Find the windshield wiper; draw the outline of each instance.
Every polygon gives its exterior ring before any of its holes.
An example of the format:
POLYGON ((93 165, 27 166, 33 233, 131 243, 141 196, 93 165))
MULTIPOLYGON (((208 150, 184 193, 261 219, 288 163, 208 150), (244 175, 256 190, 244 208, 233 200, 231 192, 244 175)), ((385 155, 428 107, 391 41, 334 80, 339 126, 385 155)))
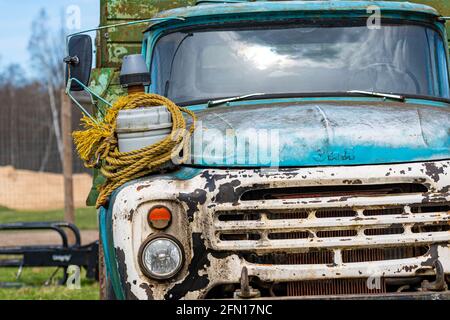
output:
POLYGON ((280 94, 270 93, 256 93, 239 96, 224 98, 213 100, 201 100, 189 101, 178 103, 179 105, 202 104, 206 102, 208 107, 212 107, 220 105, 229 102, 244 100, 248 98, 254 97, 275 98, 297 98, 304 97, 302 98, 315 97, 334 97, 350 95, 351 96, 358 95, 362 95, 375 97, 379 97, 388 99, 392 99, 404 102, 406 100, 406 96, 399 95, 386 93, 366 91, 356 90, 350 90, 352 91, 336 92, 325 92, 303 93, 284 93, 280 94))
POLYGON ((392 94, 377 92, 366 91, 356 90, 349 90, 351 91, 346 91, 346 93, 353 94, 358 94, 385 98, 397 100, 404 102, 405 100, 405 96, 392 94))
POLYGON ((265 93, 252 93, 254 94, 249 94, 240 96, 225 98, 221 99, 213 100, 208 101, 207 105, 208 107, 212 107, 229 102, 237 101, 252 97, 258 97, 266 95, 265 93))

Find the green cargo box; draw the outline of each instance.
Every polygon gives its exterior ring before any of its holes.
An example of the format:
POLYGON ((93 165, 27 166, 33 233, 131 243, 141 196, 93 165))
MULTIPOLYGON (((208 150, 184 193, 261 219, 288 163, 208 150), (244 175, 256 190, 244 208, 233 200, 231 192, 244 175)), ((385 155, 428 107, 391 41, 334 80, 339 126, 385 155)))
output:
MULTIPOLYGON (((123 28, 114 28, 102 31, 97 33, 97 67, 118 68, 124 55, 137 53, 141 52, 142 33, 147 27, 144 23, 123 28)), ((158 12, 174 8, 187 6, 196 3, 192 0, 180 0, 176 1, 172 0, 101 0, 101 17, 100 21, 101 25, 109 25, 119 23, 151 18, 158 12)))

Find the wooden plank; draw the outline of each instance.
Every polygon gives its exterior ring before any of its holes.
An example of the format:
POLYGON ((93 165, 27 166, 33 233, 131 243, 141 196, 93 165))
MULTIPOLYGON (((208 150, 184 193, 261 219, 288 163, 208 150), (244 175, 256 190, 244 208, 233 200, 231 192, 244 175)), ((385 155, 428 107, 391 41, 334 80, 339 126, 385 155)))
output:
MULTIPOLYGON (((70 98, 66 95, 64 90, 61 90, 61 126, 63 145, 63 165, 64 187, 64 220, 71 223, 75 223, 74 199, 73 188, 73 177, 72 136, 72 127, 71 122, 72 108, 70 98)), ((69 241, 71 244, 74 239, 70 238, 69 241)))

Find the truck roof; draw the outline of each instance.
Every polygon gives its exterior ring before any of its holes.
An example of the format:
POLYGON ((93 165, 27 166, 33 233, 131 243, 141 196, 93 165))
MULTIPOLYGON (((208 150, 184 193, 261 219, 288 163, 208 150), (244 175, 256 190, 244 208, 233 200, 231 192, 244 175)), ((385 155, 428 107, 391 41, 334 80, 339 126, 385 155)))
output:
POLYGON ((198 1, 198 5, 169 10, 161 12, 155 16, 159 18, 168 17, 175 17, 175 16, 188 18, 206 16, 214 16, 241 13, 279 12, 306 11, 314 12, 315 11, 362 11, 366 12, 369 6, 378 6, 383 11, 405 12, 425 14, 439 16, 438 10, 426 5, 407 2, 379 1, 345 1, 333 0, 317 1, 313 0, 307 1, 259 1, 223 0, 219 1, 215 0, 198 1))

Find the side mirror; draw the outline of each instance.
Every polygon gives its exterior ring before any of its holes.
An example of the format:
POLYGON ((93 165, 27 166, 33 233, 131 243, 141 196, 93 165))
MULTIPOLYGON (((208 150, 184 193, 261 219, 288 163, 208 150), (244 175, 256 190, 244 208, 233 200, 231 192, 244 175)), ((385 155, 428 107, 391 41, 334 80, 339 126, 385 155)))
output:
MULTIPOLYGON (((68 52, 69 56, 63 59, 67 65, 66 70, 66 86, 69 78, 75 78, 84 85, 88 87, 91 72, 93 55, 92 52, 92 41, 90 36, 86 35, 75 35, 70 38, 68 44, 68 52)), ((71 84, 70 90, 75 91, 82 91, 83 87, 79 83, 72 81, 71 84)))

